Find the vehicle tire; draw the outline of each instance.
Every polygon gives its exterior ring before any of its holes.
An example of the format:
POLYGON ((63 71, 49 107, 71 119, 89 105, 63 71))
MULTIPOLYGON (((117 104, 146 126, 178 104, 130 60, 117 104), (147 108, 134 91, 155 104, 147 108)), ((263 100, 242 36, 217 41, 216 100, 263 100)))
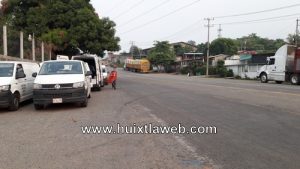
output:
POLYGON ((299 85, 300 83, 300 79, 299 75, 295 74, 293 74, 292 76, 291 74, 290 80, 292 85, 299 85))
POLYGON ((96 92, 97 91, 101 91, 101 85, 100 85, 98 86, 97 86, 94 88, 96 92))
POLYGON ((17 111, 19 109, 20 99, 19 95, 17 94, 13 94, 11 103, 9 107, 9 110, 12 111, 17 111))
POLYGON ((282 81, 274 81, 278 84, 282 84, 284 82, 282 81))
POLYGON ((86 98, 81 104, 80 102, 80 107, 87 107, 88 103, 88 98, 86 98))
POLYGON ((260 76, 260 79, 262 83, 268 83, 268 78, 266 73, 262 73, 260 76))
POLYGON ((44 107, 44 105, 38 104, 34 104, 34 108, 37 110, 42 110, 44 107))

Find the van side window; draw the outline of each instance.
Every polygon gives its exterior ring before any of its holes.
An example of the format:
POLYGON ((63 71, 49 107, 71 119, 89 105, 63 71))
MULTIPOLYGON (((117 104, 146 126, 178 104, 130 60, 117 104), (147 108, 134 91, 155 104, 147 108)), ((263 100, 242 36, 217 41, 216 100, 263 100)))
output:
POLYGON ((18 64, 16 70, 17 75, 18 73, 23 74, 25 74, 23 67, 21 64, 18 64))
POLYGON ((26 76, 24 72, 23 66, 20 64, 19 63, 16 67, 16 79, 25 78, 26 76))
POLYGON ((269 61, 268 65, 274 65, 275 63, 275 58, 271 58, 269 61))

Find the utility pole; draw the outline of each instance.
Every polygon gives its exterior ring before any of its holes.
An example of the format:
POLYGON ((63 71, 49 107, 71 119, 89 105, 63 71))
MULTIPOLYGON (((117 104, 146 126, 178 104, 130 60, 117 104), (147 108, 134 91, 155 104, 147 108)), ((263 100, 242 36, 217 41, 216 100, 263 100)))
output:
POLYGON ((295 43, 296 48, 298 45, 299 29, 299 21, 300 21, 298 18, 296 21, 296 30, 295 43))
POLYGON ((223 31, 221 27, 221 24, 219 24, 218 34, 218 38, 222 38, 222 31, 223 31))
POLYGON ((208 24, 204 26, 208 27, 208 35, 207 50, 207 54, 206 63, 207 61, 206 66, 206 75, 208 78, 209 74, 209 62, 210 48, 210 28, 214 26, 209 23, 213 20, 215 19, 213 18, 205 18, 206 21, 207 19, 208 24))
POLYGON ((135 43, 136 42, 132 41, 130 42, 131 46, 130 50, 132 58, 134 59, 133 52, 133 47, 135 43))

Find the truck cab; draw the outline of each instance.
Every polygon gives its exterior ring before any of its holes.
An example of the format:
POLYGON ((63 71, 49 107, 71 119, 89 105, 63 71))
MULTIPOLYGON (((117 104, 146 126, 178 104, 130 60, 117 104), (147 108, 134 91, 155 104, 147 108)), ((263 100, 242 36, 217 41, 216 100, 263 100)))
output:
POLYGON ((285 45, 280 48, 279 48, 274 56, 270 57, 267 58, 267 64, 261 67, 259 71, 257 73, 257 77, 260 78, 260 79, 262 83, 266 83, 269 81, 274 81, 279 84, 285 81, 290 81, 293 76, 295 75, 294 65, 295 51, 295 47, 290 45, 285 45))

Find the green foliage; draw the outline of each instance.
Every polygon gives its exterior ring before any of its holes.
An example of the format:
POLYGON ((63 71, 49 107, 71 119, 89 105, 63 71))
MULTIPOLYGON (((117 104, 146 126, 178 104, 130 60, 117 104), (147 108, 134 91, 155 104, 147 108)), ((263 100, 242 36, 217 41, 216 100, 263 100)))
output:
POLYGON ((175 54, 178 56, 183 56, 184 53, 194 52, 192 47, 187 45, 187 46, 184 47, 180 45, 176 45, 174 46, 175 54))
POLYGON ((148 59, 151 63, 152 64, 156 66, 162 66, 167 67, 165 66, 170 65, 174 62, 175 58, 175 54, 174 50, 171 46, 168 41, 164 41, 160 42, 158 41, 153 45, 155 46, 150 52, 148 56, 148 59))
POLYGON ((234 74, 232 69, 230 69, 227 71, 227 75, 225 76, 230 77, 234 77, 234 74))
POLYGON ((183 74, 188 74, 189 72, 189 68, 188 67, 184 67, 180 69, 180 73, 183 74))
POLYGON ((236 54, 238 50, 236 45, 234 41, 234 40, 227 38, 220 38, 213 41, 212 42, 210 47, 210 51, 211 55, 215 55, 222 54, 231 55, 236 54))
MULTIPOLYGON (((224 38, 220 38, 213 41, 212 42, 210 46, 210 53, 211 55, 224 54, 231 55, 236 54, 238 50, 245 50, 243 49, 256 51, 259 53, 274 53, 279 48, 286 43, 283 39, 275 39, 275 40, 259 37, 254 33, 237 39, 224 38)), ((205 53, 203 54, 206 55, 207 49, 207 43, 202 43, 197 45, 197 52, 205 53)), ((294 37, 293 35, 289 35, 288 39, 289 43, 294 44, 294 37)), ((299 40, 300 42, 300 37, 299 40)))
POLYGON ((99 18, 89 0, 25 0, 2 0, 1 14, 1 20, 5 20, 5 22, 13 27, 17 30, 22 30, 29 34, 35 33, 36 37, 52 45, 55 52, 56 53, 71 55, 77 52, 77 47, 87 53, 92 53, 102 55, 105 50, 116 51, 120 49, 118 42, 121 40, 117 37, 115 37, 115 23, 107 18, 99 18))
POLYGON ((295 34, 289 34, 287 40, 289 44, 294 45, 295 45, 296 39, 299 45, 300 42, 300 38, 299 34, 298 36, 295 34))
POLYGON ((197 47, 197 51, 195 52, 202 53, 205 55, 206 55, 207 51, 207 43, 200 43, 202 44, 198 44, 197 47))
POLYGON ((245 36, 236 40, 236 44, 240 50, 245 50, 243 49, 250 50, 254 50, 258 52, 259 53, 271 53, 276 52, 276 50, 286 43, 283 41, 285 40, 279 39, 274 40, 266 38, 261 38, 254 33, 247 36, 245 36))

